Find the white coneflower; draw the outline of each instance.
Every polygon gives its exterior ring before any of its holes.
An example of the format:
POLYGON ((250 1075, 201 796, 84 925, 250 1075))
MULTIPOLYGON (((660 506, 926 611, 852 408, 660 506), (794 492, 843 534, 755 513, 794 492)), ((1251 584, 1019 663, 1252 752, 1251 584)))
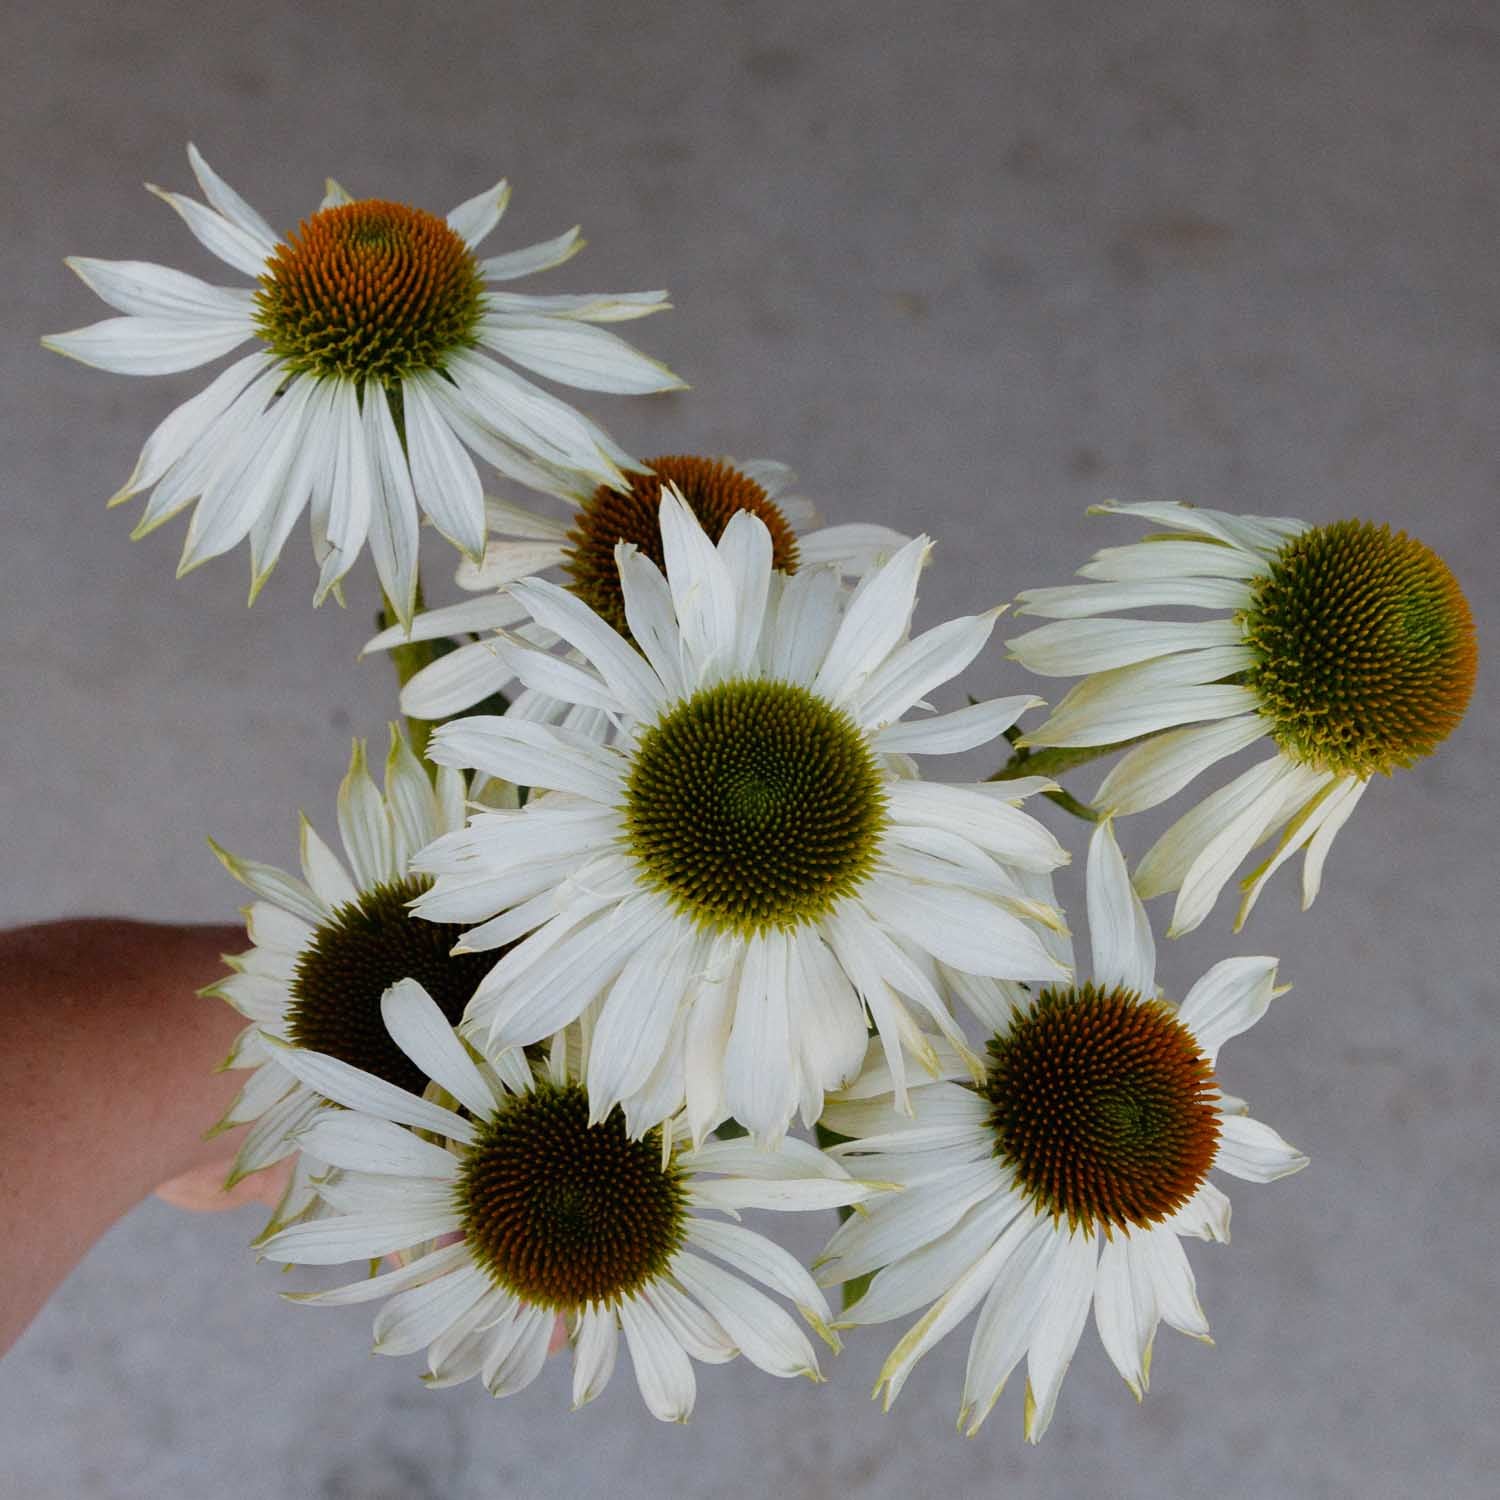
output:
MULTIPOLYGON (((400 733, 393 726, 383 796, 366 771, 364 744, 357 742, 338 797, 338 821, 347 864, 327 845, 304 817, 301 828, 302 879, 214 848, 227 869, 257 897, 244 912, 252 949, 225 959, 235 972, 203 992, 226 1000, 249 1019, 224 1066, 255 1069, 216 1129, 248 1124, 229 1184, 294 1153, 293 1135, 313 1118, 323 1102, 279 1062, 266 1037, 331 1054, 401 1087, 420 1090, 427 1082, 389 1037, 380 1016, 380 996, 396 980, 410 976, 422 981, 452 1019, 458 1019, 489 964, 488 956, 451 954, 461 929, 413 917, 407 904, 431 883, 409 866, 414 852, 445 832, 464 826, 464 779, 456 771, 440 770, 435 788, 400 733)), ((311 1180, 319 1165, 298 1159, 287 1196, 272 1217, 272 1227, 303 1212, 313 1202, 311 1180)))
POLYGON ((382 1010, 395 1043, 464 1113, 415 1096, 333 1058, 283 1047, 278 1054, 305 1087, 346 1107, 314 1121, 302 1136, 305 1149, 342 1170, 324 1189, 335 1214, 284 1230, 261 1247, 265 1257, 290 1263, 331 1264, 401 1252, 413 1257, 396 1271, 296 1300, 344 1304, 390 1297, 374 1322, 376 1353, 427 1352, 427 1384, 446 1387, 478 1376, 494 1396, 510 1395, 531 1383, 544 1365, 557 1317, 565 1319, 572 1345, 574 1408, 596 1397, 610 1378, 623 1331, 643 1399, 660 1420, 687 1420, 695 1401, 694 1359, 718 1364, 740 1354, 771 1375, 819 1377, 815 1353, 805 1333, 782 1307, 750 1284, 754 1280, 789 1298, 829 1342, 829 1307, 808 1272, 785 1250, 740 1224, 704 1216, 748 1208, 815 1209, 860 1203, 879 1191, 801 1141, 772 1153, 741 1139, 690 1149, 682 1131, 664 1147, 659 1131, 632 1140, 617 1109, 598 1119, 582 1082, 568 1070, 566 1038, 556 1039, 547 1068, 533 1069, 519 1051, 476 1062, 421 985, 406 980, 387 993, 382 1010))
POLYGON ((1089 674, 1022 745, 1102 747, 1144 737, 1109 774, 1093 800, 1104 815, 1130 814, 1164 802, 1214 763, 1268 737, 1276 752, 1220 788, 1174 824, 1139 862, 1134 882, 1143 897, 1178 890, 1171 933, 1196 928, 1249 850, 1285 827, 1277 849, 1242 882, 1241 925, 1272 871, 1304 849, 1303 908, 1315 898, 1329 846, 1375 775, 1411 765, 1431 752, 1461 721, 1474 685, 1478 654, 1470 609, 1449 568, 1421 542, 1358 519, 1315 527, 1299 520, 1234 515, 1174 503, 1099 506, 1169 527, 1178 534, 1102 551, 1080 571, 1096 583, 1026 591, 1018 609, 1058 621, 1006 642, 1015 658, 1045 675, 1089 674), (1114 618, 1113 611, 1176 605, 1223 613, 1208 621, 1114 618))
MULTIPOLYGON (((673 486, 714 543, 735 513, 744 509, 761 518, 772 535, 774 568, 782 572, 829 564, 854 577, 892 556, 910 539, 884 526, 862 523, 820 527, 812 503, 791 492, 796 479, 785 464, 669 454, 645 460, 645 471, 631 476, 629 489, 603 485, 576 501, 573 515, 566 523, 496 499, 487 504, 491 539, 482 564, 461 563, 457 580, 465 589, 489 591, 556 565, 564 572, 567 587, 623 636, 630 634, 613 550, 621 542, 631 543, 660 567, 665 563, 658 512, 664 486, 673 486)), ((403 687, 400 706, 408 716, 431 720, 457 714, 510 687, 516 678, 505 657, 484 640, 465 644, 415 674, 403 687)), ((364 649, 392 649, 412 640, 429 640, 467 632, 512 629, 534 644, 555 644, 556 636, 530 623, 524 605, 504 592, 417 615, 409 631, 398 625, 379 633, 364 649)), ((603 716, 526 688, 513 705, 516 716, 604 731, 603 716)))
POLYGON ((616 550, 630 642, 571 593, 538 579, 511 586, 531 617, 581 654, 582 666, 507 639, 498 643, 523 683, 573 704, 599 709, 619 725, 614 742, 509 716, 462 718, 435 733, 430 756, 540 790, 516 813, 480 814, 417 859, 437 881, 415 909, 438 921, 480 923, 463 938, 466 949, 514 945, 476 990, 464 1027, 497 1048, 540 1042, 598 1003, 588 1083, 596 1111, 623 1102, 633 1132, 654 1125, 685 1101, 697 1140, 731 1114, 760 1138, 775 1140, 796 1110, 815 1121, 824 1095, 859 1069, 870 1017, 898 1069, 904 1044, 936 1063, 912 1012, 963 1045, 939 988, 938 962, 985 979, 1056 979, 1066 972, 1039 939, 1036 922, 1059 922, 1054 910, 1024 892, 1013 871, 1048 872, 1067 858, 1053 836, 1010 803, 1035 785, 932 785, 916 779, 910 755, 964 751, 993 739, 1035 700, 1006 698, 911 722, 903 716, 973 659, 990 636, 996 612, 953 620, 907 638, 927 538, 910 542, 847 597, 833 568, 775 573, 771 532, 750 512, 735 513, 715 548, 689 509, 669 492, 660 506, 666 573, 628 544, 616 550))
MULTIPOLYGON (((1139 1400, 1146 1389, 1154 1335, 1161 1320, 1200 1339, 1209 1334, 1180 1235, 1228 1241, 1229 1202, 1206 1175, 1213 1168, 1250 1181, 1268 1181, 1305 1167, 1307 1159, 1218 1089, 1214 1068, 1220 1046, 1258 1021, 1275 995, 1275 959, 1233 958, 1213 966, 1175 1008, 1158 994, 1151 932, 1107 822, 1092 836, 1087 885, 1094 978, 1087 984, 1045 989, 1019 1007, 989 1042, 989 1066, 982 1084, 925 1081, 911 1090, 912 1118, 894 1111, 889 1069, 874 1056, 862 1077, 828 1104, 822 1123, 850 1140, 833 1153, 860 1173, 899 1184, 903 1190, 842 1225, 825 1250, 819 1279, 828 1285, 876 1272, 866 1292, 843 1316, 840 1326, 883 1322, 933 1304, 892 1350, 876 1387, 889 1407, 918 1360, 977 1306, 959 1419, 960 1428, 974 1435, 1022 1357, 1028 1360, 1024 1434, 1034 1442, 1044 1433, 1091 1305, 1105 1350, 1139 1400)), ((949 1057, 948 1078, 964 1076, 962 1063, 949 1057)))
POLYGON ((289 531, 309 502, 321 600, 368 543, 384 589, 403 620, 414 610, 419 509, 458 547, 478 560, 485 547, 485 505, 470 449, 509 477, 547 490, 620 483, 633 461, 598 426, 489 355, 495 354, 559 383, 590 390, 636 393, 680 387, 677 376, 594 323, 638 317, 665 307, 664 292, 537 297, 491 287, 564 262, 583 245, 576 228, 553 240, 482 260, 475 251, 505 211, 510 191, 504 181, 453 209, 445 218, 384 199, 354 199, 335 184, 297 231, 281 237, 189 147, 189 159, 208 204, 155 189, 211 253, 257 282, 255 288, 224 288, 153 263, 73 258, 68 265, 122 316, 42 341, 56 351, 116 373, 151 375, 197 368, 254 339, 258 346, 157 426, 114 504, 151 490, 136 536, 147 533, 196 500, 179 573, 250 539, 253 599, 276 562, 289 531))

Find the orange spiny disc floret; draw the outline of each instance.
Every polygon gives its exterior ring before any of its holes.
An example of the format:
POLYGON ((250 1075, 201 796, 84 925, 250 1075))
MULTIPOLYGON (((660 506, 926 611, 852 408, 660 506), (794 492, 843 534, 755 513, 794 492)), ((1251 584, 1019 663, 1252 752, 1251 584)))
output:
POLYGON ((1255 587, 1255 600, 1243 617, 1248 641, 1258 658, 1246 681, 1258 693, 1278 744, 1293 759, 1318 768, 1362 777, 1407 766, 1431 752, 1462 720, 1478 674, 1475 628, 1466 599, 1446 563, 1418 540, 1367 521, 1343 521, 1312 529, 1286 543, 1255 587))
POLYGON ((1192 1197, 1215 1159, 1219 1134, 1216 1087, 1211 1067, 1195 1040, 1166 1003, 1142 1000, 1134 991, 1087 986, 1042 992, 1030 1008, 1017 1012, 1009 1031, 990 1040, 986 1086, 996 1155, 1008 1165, 1036 1210, 1076 1227, 1107 1232, 1112 1228, 1147 1227, 1164 1221, 1192 1197))
POLYGON ((482 310, 482 284, 477 264, 466 243, 443 220, 421 210, 382 200, 363 200, 325 209, 313 215, 271 253, 256 299, 258 329, 276 354, 295 371, 358 381, 376 379, 390 386, 416 370, 439 369, 451 351, 475 344, 482 310))
POLYGON ((618 1106, 604 1121, 590 1126, 588 1096, 580 1085, 539 1084, 533 1092, 507 1099, 495 1117, 479 1125, 479 1136, 465 1160, 458 1187, 466 1240, 475 1258, 503 1288, 533 1305, 565 1311, 624 1298, 664 1271, 683 1240, 686 1201, 679 1168, 663 1165, 659 1130, 631 1141, 618 1106))
POLYGON ((665 567, 658 512, 664 482, 675 484, 712 543, 717 543, 734 513, 745 509, 760 518, 771 532, 774 568, 787 572, 796 570, 797 544, 795 533, 761 485, 725 462, 687 455, 667 455, 646 460, 650 472, 631 474, 628 493, 602 486, 582 505, 568 537, 568 551, 564 560, 570 588, 620 633, 627 633, 621 589, 613 551, 619 541, 631 542, 660 567, 665 567))

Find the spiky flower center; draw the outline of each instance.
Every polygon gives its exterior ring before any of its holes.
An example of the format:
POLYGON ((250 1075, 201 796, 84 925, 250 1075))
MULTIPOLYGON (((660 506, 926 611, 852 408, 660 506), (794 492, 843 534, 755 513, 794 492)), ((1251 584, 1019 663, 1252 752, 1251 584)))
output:
POLYGON ((700 457, 672 454, 646 460, 650 472, 631 474, 628 493, 602 486, 582 505, 568 536, 564 565, 571 589, 620 633, 628 635, 623 598, 613 549, 620 540, 634 544, 660 567, 665 568, 659 518, 663 483, 674 483, 711 542, 717 543, 734 513, 746 509, 764 521, 772 537, 774 568, 792 573, 797 565, 797 536, 761 485, 727 463, 700 457))
POLYGON ((1448 567, 1425 545, 1401 532, 1363 521, 1343 521, 1312 529, 1287 543, 1255 586, 1255 599, 1243 618, 1247 637, 1258 658, 1246 681, 1257 692, 1277 743, 1293 759, 1319 769, 1362 777, 1410 765, 1433 750, 1461 722, 1478 673, 1475 629, 1467 601, 1448 567))
POLYGON ((624 1299, 661 1273, 683 1240, 686 1200, 679 1169, 663 1165, 659 1130, 637 1140, 628 1139, 623 1113, 617 1106, 603 1122, 589 1126, 588 1096, 582 1086, 539 1084, 533 1092, 508 1098, 495 1117, 481 1126, 479 1138, 466 1158, 458 1186, 467 1243, 498 1284, 529 1303, 561 1311, 624 1299))
POLYGON ((816 919, 860 885, 872 870, 886 816, 883 778, 864 736, 847 714, 797 684, 741 679, 702 690, 679 705, 640 738, 627 785, 626 820, 628 845, 649 880, 707 928, 747 933, 772 926, 788 927, 816 919))
POLYGON ((1017 1013, 1008 1032, 990 1040, 986 1086, 996 1153, 1011 1169, 1036 1210, 1072 1226, 1101 1230, 1159 1224, 1191 1198, 1214 1160, 1218 1141, 1217 1091, 1210 1063, 1168 1005, 1123 989, 1104 990, 1090 984, 1077 988, 1042 991, 1030 1008, 1017 1013))
POLYGON ((255 299, 257 330, 286 366, 297 372, 363 382, 373 379, 394 388, 405 375, 421 370, 440 370, 453 350, 475 345, 484 289, 477 264, 464 240, 439 217, 405 205, 381 200, 363 200, 322 210, 307 219, 271 253, 255 299))
POLYGON ((295 1045, 331 1055, 413 1093, 421 1093, 429 1080, 392 1040, 381 1017, 380 1002, 385 990, 405 977, 420 981, 451 1023, 457 1023, 479 982, 498 958, 494 952, 450 955, 464 930, 460 925, 425 921, 410 914, 406 905, 432 883, 419 877, 376 887, 336 910, 300 956, 290 988, 288 1035, 295 1045))

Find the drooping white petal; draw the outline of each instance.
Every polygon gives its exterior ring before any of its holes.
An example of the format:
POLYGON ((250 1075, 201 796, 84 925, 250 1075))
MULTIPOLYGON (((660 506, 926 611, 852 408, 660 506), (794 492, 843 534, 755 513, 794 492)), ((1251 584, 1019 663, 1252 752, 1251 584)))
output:
POLYGON ((724 1269, 683 1249, 671 1259, 671 1273, 677 1282, 708 1311, 738 1346, 747 1359, 765 1372, 784 1378, 800 1375, 817 1376, 817 1359, 805 1334, 780 1306, 724 1269))
POLYGON ((1141 1249, 1145 1237, 1119 1232, 1103 1243, 1099 1258, 1094 1297, 1095 1320, 1101 1344, 1138 1401, 1143 1397, 1148 1385, 1149 1353, 1160 1315, 1149 1264, 1141 1249))
POLYGON ((441 1278, 398 1293, 379 1310, 374 1321, 374 1348, 377 1353, 395 1356, 412 1353, 429 1345, 492 1289, 487 1271, 471 1263, 441 1278))
POLYGON ((343 1214, 290 1226, 256 1247, 261 1255, 274 1261, 304 1264, 336 1264, 354 1260, 371 1259, 403 1250, 458 1229, 462 1221, 458 1212, 423 1211, 397 1215, 386 1209, 367 1213, 343 1214))
POLYGON ((1267 722, 1258 712, 1157 734, 1124 754, 1100 786, 1092 804, 1104 815, 1122 815, 1143 811, 1169 799, 1210 766, 1252 744, 1267 733, 1267 722))
POLYGON ((1323 866, 1334 838, 1353 811, 1369 784, 1369 778, 1354 780, 1352 787, 1341 798, 1337 807, 1331 809, 1311 841, 1305 859, 1302 880, 1302 907, 1305 911, 1311 905, 1319 890, 1323 866))
POLYGON ((732 1028, 724 1057, 725 1101, 730 1113, 760 1140, 774 1141, 780 1137, 796 1105, 796 1080, 791 1056, 787 985, 788 947, 786 934, 778 928, 748 939, 743 960, 732 1028))
POLYGON ((618 1345, 618 1321, 614 1309, 590 1304, 579 1313, 573 1339, 572 1406, 577 1410, 597 1397, 608 1383, 616 1362, 618 1345))
POLYGON ((1060 1387, 1088 1315, 1096 1276, 1096 1243, 1091 1235, 1077 1230, 1063 1238, 1053 1262, 1053 1272, 1043 1296, 1043 1309, 1029 1344, 1027 1394, 1024 1427, 1027 1442, 1038 1442, 1051 1421, 1060 1387))
POLYGON ((691 1416, 696 1396, 696 1383, 688 1356, 668 1331, 659 1314, 640 1298, 625 1298, 618 1306, 619 1317, 629 1347, 638 1385, 647 1407, 658 1420, 683 1422, 691 1416))
POLYGON ((440 532, 471 557, 482 558, 485 542, 484 494, 475 467, 444 419, 440 407, 447 398, 447 386, 434 373, 420 371, 403 379, 402 389, 407 449, 413 488, 421 506, 440 532))
POLYGON ((1087 907, 1092 949, 1093 978, 1100 987, 1129 989, 1147 1001, 1156 996, 1155 949, 1150 924, 1140 900, 1130 885, 1128 871, 1114 836, 1111 822, 1107 819, 1098 824, 1090 842, 1087 867, 1087 907))
POLYGON ((1059 621, 1005 641, 1009 655, 1039 675, 1073 675, 1114 669, 1178 652, 1213 646, 1234 646, 1243 642, 1243 630, 1235 619, 1200 621, 1154 621, 1105 617, 1059 621))
MULTIPOLYGON (((1068 619, 1105 614, 1112 610, 1156 606, 1169 606, 1242 611, 1252 600, 1251 584, 1239 578, 1178 576, 1111 584, 1096 583, 1026 590, 1018 598, 1018 612, 1057 619, 1068 619)), ((1126 620, 1111 623, 1126 626, 1126 620)))
POLYGON ((418 504, 407 461, 385 395, 373 386, 366 391, 361 411, 364 449, 368 457, 370 489, 369 537, 372 557, 386 597, 394 607, 403 627, 410 625, 416 601, 418 536, 418 504))

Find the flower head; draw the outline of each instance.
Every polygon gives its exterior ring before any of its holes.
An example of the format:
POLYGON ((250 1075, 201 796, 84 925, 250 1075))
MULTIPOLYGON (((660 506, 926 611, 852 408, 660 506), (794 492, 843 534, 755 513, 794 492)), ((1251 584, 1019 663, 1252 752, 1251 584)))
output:
POLYGON ((937 1066, 914 1011, 961 1047, 963 1039, 938 989, 947 969, 971 1006, 1004 981, 1064 977, 1041 932, 1060 918, 1027 882, 1066 859, 1054 838, 1012 803, 1038 784, 930 785, 917 780, 911 754, 963 751, 993 739, 1033 701, 1004 698, 909 723, 903 716, 977 655, 992 631, 994 613, 953 620, 910 639, 908 631, 927 539, 912 541, 847 595, 831 567, 776 573, 771 532, 752 512, 735 513, 715 547, 685 503, 669 492, 659 506, 666 574, 628 543, 616 550, 631 643, 570 592, 537 579, 510 589, 534 620, 579 653, 572 663, 505 636, 495 646, 526 685, 607 717, 614 740, 512 717, 466 717, 437 731, 430 755, 535 789, 520 812, 475 815, 466 830, 438 840, 417 862, 436 882, 416 909, 435 920, 474 923, 464 947, 513 946, 479 985, 463 1026, 496 1048, 540 1042, 588 1011, 593 1021, 588 1087, 596 1112, 622 1103, 634 1134, 687 1107, 696 1140, 731 1114, 762 1139, 777 1139, 795 1111, 815 1121, 825 1091, 847 1081, 863 1059, 869 1016, 902 1078, 902 1048, 937 1066))
POLYGON ((1285 828, 1274 852, 1242 882, 1241 926, 1272 871, 1304 849, 1303 906, 1314 900, 1329 847, 1374 775, 1409 766, 1430 753, 1462 720, 1478 665, 1473 620, 1459 585, 1440 558, 1407 534, 1358 520, 1313 527, 1296 520, 1243 516, 1180 505, 1148 504, 1102 508, 1155 521, 1175 533, 1099 553, 1081 572, 1097 582, 1025 592, 1019 608, 1057 620, 1006 643, 1018 660, 1043 675, 1089 674, 1023 742, 1032 746, 1112 746, 1138 740, 1100 787, 1094 802, 1106 816, 1136 812, 1163 802, 1216 762, 1268 737, 1276 750, 1179 819, 1139 862, 1135 887, 1144 897, 1178 890, 1171 931, 1188 932, 1205 918, 1226 881, 1251 849, 1285 828), (1224 613, 1206 621, 1114 618, 1111 611, 1173 605, 1224 613))
POLYGON ((696 1399, 692 1359, 720 1362, 741 1354, 772 1375, 820 1377, 811 1342, 781 1306, 748 1283, 753 1279, 790 1298, 812 1326, 834 1346, 828 1305, 811 1277, 786 1251, 750 1229, 703 1215, 746 1208, 812 1209, 861 1203, 879 1191, 801 1141, 771 1153, 743 1139, 691 1148, 684 1131, 630 1136, 618 1109, 599 1115, 570 1059, 579 1037, 556 1037, 546 1068, 533 1068, 518 1050, 475 1059, 420 984, 404 980, 387 991, 381 1010, 395 1043, 457 1108, 416 1096, 326 1055, 282 1047, 277 1056, 307 1087, 346 1107, 313 1120, 300 1137, 304 1148, 341 1170, 323 1189, 335 1213, 317 1222, 286 1228, 261 1247, 270 1260, 326 1265, 398 1252, 407 1260, 399 1270, 295 1300, 339 1304, 390 1298, 375 1320, 375 1350, 388 1355, 427 1349, 429 1386, 447 1386, 479 1376, 496 1397, 519 1391, 539 1374, 560 1315, 572 1342, 574 1407, 592 1400, 610 1379, 623 1331, 643 1398, 658 1419, 686 1421, 696 1399))
MULTIPOLYGON (((1088 906, 1094 970, 1090 983, 1049 987, 1020 1003, 991 1039, 984 1081, 925 1081, 911 1091, 913 1114, 907 1119, 893 1109, 889 1070, 873 1055, 862 1076, 829 1102, 823 1123, 849 1140, 833 1152, 857 1171, 902 1185, 903 1191, 840 1227, 819 1261, 825 1285, 876 1272, 866 1294, 845 1313, 844 1324, 880 1323, 932 1304, 891 1353, 877 1387, 890 1405, 920 1357, 978 1306, 958 1424, 972 1436, 989 1413, 1017 1362, 1028 1359, 1025 1436, 1036 1442, 1051 1420, 1059 1390, 1091 1305, 1104 1349, 1139 1400, 1147 1387, 1153 1338, 1160 1321, 1205 1340, 1209 1332, 1179 1236, 1228 1241, 1229 1202, 1207 1175, 1211 1168, 1259 1182, 1300 1170, 1307 1160, 1220 1090, 1214 1069, 1221 1044, 1255 1024, 1278 992, 1273 958, 1228 959, 1206 972, 1176 1008, 1158 992, 1150 930, 1107 821, 1094 834, 1089 853, 1088 906)), ((947 1079, 964 1078, 962 1060, 949 1055, 947 1079)))
MULTIPOLYGON (((225 1065, 254 1070, 217 1128, 249 1124, 229 1183, 293 1154, 295 1133, 316 1116, 324 1101, 282 1066, 268 1038, 332 1055, 397 1087, 420 1092, 428 1081, 388 1034, 379 1012, 382 994, 396 981, 410 976, 422 982, 448 1017, 456 1022, 490 964, 487 956, 452 954, 460 929, 415 918, 408 905, 431 884, 409 865, 414 851, 464 823, 464 778, 450 770, 440 771, 435 788, 399 732, 393 726, 383 796, 367 773, 363 743, 357 742, 337 800, 345 863, 303 819, 300 844, 303 879, 213 848, 228 870, 256 894, 245 914, 251 950, 226 959, 234 972, 203 992, 226 1000, 249 1020, 225 1065)), ((309 1209, 317 1164, 299 1158, 288 1195, 272 1218, 272 1229, 309 1209)))
POLYGON ((159 374, 199 367, 254 339, 258 346, 167 417, 149 437, 134 471, 111 504, 151 491, 135 536, 144 535, 196 500, 179 572, 250 540, 253 598, 271 572, 292 526, 309 502, 321 601, 369 543, 382 585, 404 622, 414 610, 419 509, 457 546, 477 560, 485 546, 485 505, 470 450, 515 480, 547 490, 623 484, 633 461, 597 425, 494 359, 492 353, 556 382, 591 390, 644 393, 681 385, 672 373, 595 324, 640 316, 666 307, 663 293, 534 297, 491 287, 564 262, 582 246, 576 229, 549 242, 481 260, 476 247, 501 219, 510 193, 504 181, 442 217, 383 199, 356 200, 332 182, 321 205, 296 231, 281 237, 189 147, 189 159, 208 204, 157 189, 209 251, 255 281, 255 288, 224 288, 157 264, 74 258, 68 264, 122 316, 43 340, 48 347, 103 369, 129 374, 159 374))

